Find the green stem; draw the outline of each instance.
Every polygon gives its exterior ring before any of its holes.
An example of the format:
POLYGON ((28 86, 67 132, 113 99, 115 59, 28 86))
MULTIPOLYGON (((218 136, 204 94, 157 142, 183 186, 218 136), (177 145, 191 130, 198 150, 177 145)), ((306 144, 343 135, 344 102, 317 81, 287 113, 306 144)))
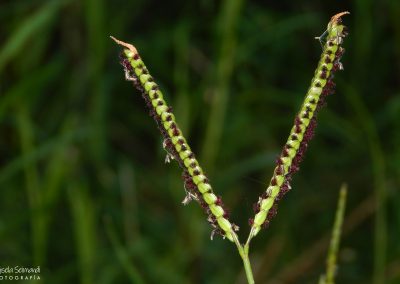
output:
POLYGON ((234 241, 236 245, 243 262, 244 267, 247 280, 247 281, 249 284, 253 284, 255 283, 252 270, 251 265, 249 258, 249 242, 247 242, 243 247, 240 243, 236 235, 234 237, 234 241))

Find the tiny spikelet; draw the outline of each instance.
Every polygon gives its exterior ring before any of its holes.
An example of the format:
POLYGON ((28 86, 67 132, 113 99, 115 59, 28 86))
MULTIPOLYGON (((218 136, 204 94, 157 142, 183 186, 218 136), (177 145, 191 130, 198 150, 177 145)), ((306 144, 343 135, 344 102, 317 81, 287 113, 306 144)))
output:
POLYGON ((342 12, 332 17, 324 34, 327 34, 326 40, 320 60, 310 87, 299 112, 295 118, 293 127, 280 156, 277 160, 273 175, 266 191, 260 198, 255 207, 255 217, 249 220, 251 227, 250 239, 256 235, 262 227, 266 227, 269 223, 272 217, 276 215, 277 209, 276 202, 281 199, 286 192, 290 190, 290 183, 292 175, 299 170, 300 163, 303 158, 309 143, 313 136, 316 125, 316 118, 319 111, 325 104, 326 97, 334 92, 335 85, 333 81, 333 75, 335 71, 344 69, 340 60, 345 48, 341 47, 343 39, 347 34, 347 28, 341 24, 341 17, 349 12, 342 12))
POLYGON ((183 170, 182 177, 187 195, 183 202, 185 205, 191 200, 197 200, 208 216, 207 218, 213 229, 213 234, 218 233, 232 241, 237 238, 235 231, 239 228, 228 220, 229 215, 220 197, 214 194, 208 179, 199 164, 181 131, 172 112, 172 108, 168 106, 161 91, 146 67, 137 50, 134 46, 111 37, 117 44, 121 45, 125 48, 121 57, 121 63, 125 70, 126 78, 134 83, 135 87, 141 92, 149 111, 150 116, 155 120, 160 131, 164 139, 163 146, 167 153, 166 163, 172 159, 177 161, 179 165, 183 170))

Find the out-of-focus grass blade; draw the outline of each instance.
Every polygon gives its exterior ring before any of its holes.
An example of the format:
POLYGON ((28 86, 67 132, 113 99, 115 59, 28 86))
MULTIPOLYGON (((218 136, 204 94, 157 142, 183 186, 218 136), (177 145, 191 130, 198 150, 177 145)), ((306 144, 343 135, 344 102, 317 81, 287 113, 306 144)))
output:
POLYGON ((135 266, 129 259, 130 258, 126 248, 125 249, 118 239, 114 226, 109 218, 105 218, 106 231, 107 233, 118 260, 123 268, 129 276, 131 283, 140 284, 145 283, 143 278, 140 273, 135 266))
POLYGON ((49 1, 44 5, 34 14, 28 18, 20 25, 18 29, 11 34, 1 50, 0 51, 0 72, 3 70, 4 66, 22 51, 28 41, 32 38, 36 36, 40 36, 40 30, 45 27, 48 26, 51 21, 58 12, 61 5, 67 1, 65 0, 52 0, 54 1, 49 1))
POLYGON ((19 104, 22 99, 25 104, 29 103, 33 96, 41 94, 42 91, 49 83, 54 81, 61 73, 65 66, 65 61, 61 57, 57 57, 45 64, 43 67, 39 68, 29 76, 24 77, 3 95, 0 98, 0 122, 5 115, 8 108, 14 105, 19 104))
POLYGON ((345 208, 347 196, 347 185, 343 184, 341 188, 338 203, 334 225, 332 233, 330 245, 327 258, 326 265, 326 274, 320 277, 319 284, 334 284, 334 280, 337 269, 337 256, 339 248, 341 234, 343 221, 345 212, 345 208))
POLYGON ((58 149, 57 147, 61 144, 68 143, 81 140, 87 137, 90 133, 90 129, 85 128, 81 127, 70 132, 64 136, 51 140, 50 140, 36 148, 31 151, 24 156, 18 157, 8 163, 4 168, 0 170, 0 184, 4 182, 26 166, 31 164, 46 157, 50 154, 58 149))
POLYGON ((77 259, 79 265, 81 284, 91 284, 95 283, 96 251, 97 244, 96 221, 96 214, 95 205, 88 193, 88 187, 84 181, 78 181, 70 185, 68 192, 69 203, 72 216, 76 243, 77 259))

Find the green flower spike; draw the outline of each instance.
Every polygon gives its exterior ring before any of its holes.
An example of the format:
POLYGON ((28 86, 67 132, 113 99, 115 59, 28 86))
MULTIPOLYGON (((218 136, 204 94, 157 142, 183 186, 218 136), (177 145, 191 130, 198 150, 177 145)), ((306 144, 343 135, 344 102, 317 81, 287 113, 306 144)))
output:
POLYGON ((333 93, 335 85, 333 81, 333 73, 337 70, 343 69, 340 59, 344 52, 344 48, 342 48, 343 38, 347 35, 347 31, 346 27, 342 25, 341 17, 350 12, 342 12, 332 17, 323 35, 317 38, 322 44, 322 37, 326 34, 326 41, 323 47, 323 51, 313 79, 304 100, 300 110, 296 117, 288 139, 277 162, 273 176, 265 193, 259 199, 255 207, 256 214, 254 218, 249 220, 252 227, 248 241, 258 233, 263 226, 268 226, 271 219, 277 212, 277 207, 276 203, 290 188, 290 182, 292 174, 298 171, 300 163, 306 150, 307 146, 313 135, 316 124, 316 116, 319 110, 324 104, 326 96, 333 93))
POLYGON ((114 41, 125 48, 122 55, 121 63, 124 67, 127 80, 131 80, 142 95, 152 116, 156 122, 160 131, 164 138, 163 146, 167 152, 166 163, 172 159, 176 160, 182 169, 185 188, 187 195, 183 202, 185 204, 193 199, 198 201, 208 215, 208 220, 214 229, 212 235, 218 233, 234 242, 242 259, 247 279, 249 284, 254 284, 254 279, 249 258, 249 248, 251 239, 259 232, 262 227, 268 226, 271 219, 277 212, 277 203, 290 188, 291 175, 299 170, 299 166, 314 132, 317 114, 325 102, 326 97, 334 92, 333 72, 343 69, 340 59, 345 50, 341 46, 347 33, 346 27, 341 24, 341 17, 350 12, 342 12, 332 17, 325 32, 318 39, 323 47, 323 52, 310 87, 299 112, 296 117, 288 139, 276 164, 273 175, 267 189, 260 197, 255 206, 255 218, 250 220, 251 228, 246 244, 240 244, 236 232, 239 228, 228 220, 228 214, 223 205, 221 198, 214 194, 208 180, 188 144, 176 122, 175 117, 172 113, 172 108, 167 105, 161 92, 146 68, 135 47, 111 37, 114 41))
POLYGON ((175 117, 172 112, 172 108, 168 106, 161 91, 141 59, 136 48, 132 45, 121 41, 111 37, 116 43, 124 47, 121 64, 124 66, 127 80, 131 80, 141 93, 150 111, 150 115, 154 118, 164 138, 163 146, 167 152, 166 163, 171 159, 176 160, 183 170, 183 176, 185 187, 187 194, 183 202, 185 205, 192 199, 197 200, 204 209, 208 216, 208 220, 214 229, 212 235, 218 233, 232 241, 238 240, 235 232, 239 228, 228 220, 228 212, 224 208, 221 198, 215 195, 204 172, 200 166, 176 122, 175 117))

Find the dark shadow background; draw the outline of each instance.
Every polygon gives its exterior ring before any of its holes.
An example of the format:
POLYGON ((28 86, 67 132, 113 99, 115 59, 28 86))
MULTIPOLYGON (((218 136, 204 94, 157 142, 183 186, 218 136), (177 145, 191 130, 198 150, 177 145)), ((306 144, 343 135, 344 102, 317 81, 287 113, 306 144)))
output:
POLYGON ((42 283, 244 283, 241 260, 232 244, 219 238, 209 241, 211 230, 198 204, 182 205, 184 190, 177 164, 165 165, 161 138, 154 123, 149 117, 139 94, 125 78, 117 56, 121 50, 107 36, 112 35, 136 45, 150 71, 160 85, 193 149, 210 177, 216 192, 222 195, 240 229, 239 236, 244 239, 248 232, 247 218, 253 215, 252 205, 263 191, 271 176, 275 158, 280 153, 319 59, 321 47, 314 37, 322 34, 331 16, 348 9, 352 14, 343 18, 351 34, 345 41, 344 71, 336 73, 337 90, 320 114, 316 133, 299 173, 293 179, 292 190, 280 203, 279 212, 268 230, 261 232, 252 242, 251 257, 257 283, 316 283, 324 269, 327 243, 333 223, 339 188, 344 181, 349 187, 347 209, 339 259, 337 283, 400 283, 400 192, 400 99, 399 95, 400 25, 400 2, 395 0, 369 1, 247 1, 243 0, 219 1, 101 1, 97 0, 27 1, 0 1, 0 244, 0 267, 41 265, 42 283))

